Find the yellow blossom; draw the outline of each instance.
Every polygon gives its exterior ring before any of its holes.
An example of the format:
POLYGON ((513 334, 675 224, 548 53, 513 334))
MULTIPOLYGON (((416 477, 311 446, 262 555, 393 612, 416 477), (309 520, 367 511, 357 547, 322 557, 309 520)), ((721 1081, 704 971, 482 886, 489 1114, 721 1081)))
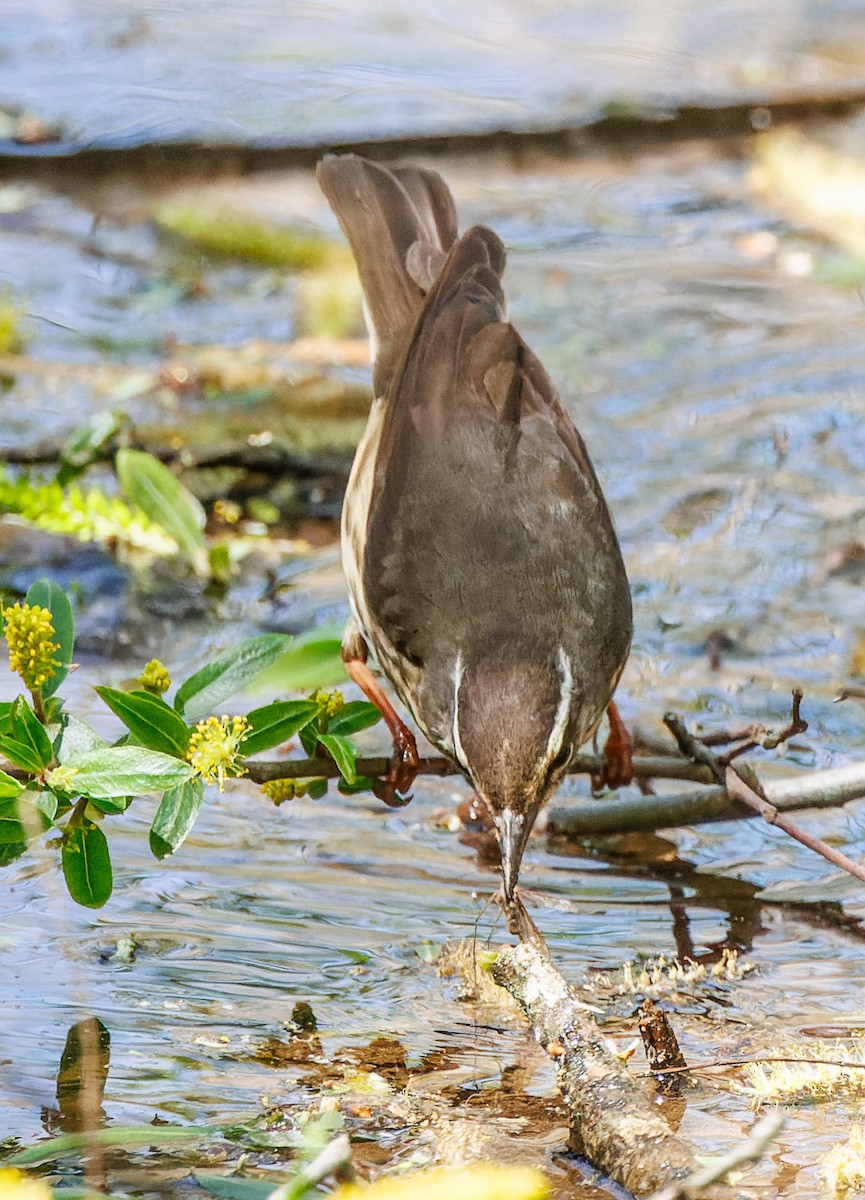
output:
POLYGON ((78 768, 65 765, 58 765, 45 776, 45 783, 53 790, 65 793, 73 793, 76 789, 75 778, 80 772, 78 768))
POLYGON ((341 691, 337 690, 332 692, 322 691, 316 691, 310 699, 319 704, 324 714, 328 717, 332 717, 338 713, 344 706, 344 699, 341 691))
POLYGON ((28 690, 36 691, 52 678, 61 664, 55 657, 61 646, 51 639, 55 632, 49 609, 35 605, 18 603, 0 610, 8 649, 11 670, 19 674, 28 690))
POLYGON ((266 796, 277 806, 286 801, 296 798, 305 793, 305 786, 300 781, 288 778, 270 780, 262 784, 260 790, 266 796))
POLYGON ((4 1200, 51 1200, 51 1190, 43 1180, 29 1176, 15 1168, 0 1168, 0 1197, 4 1200))
POLYGON ((212 716, 198 723, 192 731, 186 757, 195 772, 208 783, 218 782, 220 792, 224 790, 225 778, 240 777, 246 772, 239 751, 241 743, 247 735, 250 727, 245 717, 224 715, 220 717, 212 716))
POLYGON ((536 1169, 524 1166, 475 1163, 456 1169, 433 1169, 381 1177, 371 1184, 352 1184, 341 1187, 333 1194, 333 1200, 441 1200, 442 1196, 454 1200, 542 1200, 549 1192, 549 1186, 544 1176, 536 1169))
POLYGON ((142 688, 159 696, 163 695, 170 687, 171 681, 167 670, 159 659, 152 659, 145 666, 138 680, 142 688))

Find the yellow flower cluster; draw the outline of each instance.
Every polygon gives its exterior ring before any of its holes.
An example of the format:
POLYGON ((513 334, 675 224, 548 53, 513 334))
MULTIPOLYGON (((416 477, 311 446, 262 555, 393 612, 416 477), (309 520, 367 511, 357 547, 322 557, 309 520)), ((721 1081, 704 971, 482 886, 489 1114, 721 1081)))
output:
POLYGON ((152 659, 145 666, 138 680, 142 688, 158 696, 162 695, 169 689, 171 682, 168 672, 159 659, 152 659))
POLYGON ((311 699, 321 706, 324 714, 328 717, 332 717, 338 713, 344 706, 344 699, 341 691, 336 690, 332 692, 322 691, 317 691, 312 695, 311 699))
POLYGON ((285 802, 299 797, 305 794, 306 786, 302 781, 286 778, 268 781, 262 784, 260 790, 266 796, 277 806, 285 802))
POLYGON ((239 752, 241 743, 247 735, 250 727, 246 717, 224 715, 220 717, 212 716, 198 723, 191 733, 186 757, 195 772, 207 783, 218 782, 219 790, 224 791, 225 779, 243 776, 245 769, 239 752))
POLYGON ((4 625, 4 632, 7 643, 11 670, 19 674, 28 690, 36 691, 52 678, 61 664, 55 657, 60 648, 59 644, 51 640, 55 632, 49 610, 40 606, 18 603, 0 610, 4 625))
POLYGON ((544 1176, 533 1168, 513 1164, 499 1165, 484 1163, 475 1163, 456 1169, 437 1168, 398 1175, 381 1177, 371 1184, 351 1184, 340 1187, 333 1195, 334 1200, 446 1200, 541 1200, 549 1194, 549 1186, 544 1176))
POLYGON ((862 1096, 865 1091, 865 1039, 853 1038, 845 1042, 838 1041, 834 1045, 821 1041, 771 1049, 765 1058, 797 1060, 784 1062, 758 1061, 747 1064, 744 1070, 748 1090, 755 1105, 763 1103, 793 1103, 800 1100, 836 1098, 842 1096, 862 1096))

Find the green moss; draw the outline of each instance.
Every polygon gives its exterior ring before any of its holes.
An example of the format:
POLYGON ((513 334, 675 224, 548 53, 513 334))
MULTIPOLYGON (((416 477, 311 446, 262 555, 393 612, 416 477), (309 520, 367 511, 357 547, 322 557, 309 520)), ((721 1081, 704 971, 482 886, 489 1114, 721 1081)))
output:
POLYGON ((0 354, 21 354, 26 346, 26 339, 21 329, 21 321, 22 313, 19 307, 7 300, 0 297, 0 354))
POLYGON ((320 267, 329 261, 335 250, 334 245, 321 237, 285 227, 273 225, 225 210, 209 211, 187 205, 175 204, 161 207, 153 215, 158 228, 187 242, 206 253, 234 258, 267 266, 299 270, 308 270, 320 267))
POLYGON ((298 282, 296 322, 299 332, 322 338, 336 340, 363 333, 363 323, 360 286, 355 267, 348 254, 337 258, 318 270, 305 273, 298 282))

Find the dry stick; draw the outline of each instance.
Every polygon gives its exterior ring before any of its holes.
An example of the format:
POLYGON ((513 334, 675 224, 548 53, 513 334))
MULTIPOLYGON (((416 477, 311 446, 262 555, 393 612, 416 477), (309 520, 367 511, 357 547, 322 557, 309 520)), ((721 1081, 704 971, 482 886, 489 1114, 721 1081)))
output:
POLYGON ((643 1088, 638 1086, 621 1061, 607 1048, 594 1022, 586 1013, 578 995, 535 944, 526 943, 503 950, 492 965, 493 978, 520 1003, 534 1029, 536 1037, 558 1060, 558 1082, 570 1115, 572 1148, 587 1158, 595 1168, 639 1196, 689 1175, 694 1167, 693 1151, 673 1134, 643 1088))
POLYGON ((704 1189, 725 1178, 732 1170, 760 1158, 783 1127, 785 1117, 779 1113, 773 1113, 764 1118, 755 1125, 746 1141, 722 1158, 708 1164, 683 1180, 672 1184, 654 1193, 648 1200, 697 1200, 704 1189))
MULTIPOLYGON (((664 716, 664 722, 676 738, 682 752, 701 764, 709 767, 719 784, 725 785, 729 796, 746 804, 767 821, 845 871, 865 882, 865 867, 806 831, 781 813, 767 798, 757 777, 749 768, 723 767, 709 750, 690 734, 675 714, 669 713, 664 716)), ((801 729, 802 723, 798 716, 798 702, 802 695, 794 692, 793 716, 786 732, 801 729)))

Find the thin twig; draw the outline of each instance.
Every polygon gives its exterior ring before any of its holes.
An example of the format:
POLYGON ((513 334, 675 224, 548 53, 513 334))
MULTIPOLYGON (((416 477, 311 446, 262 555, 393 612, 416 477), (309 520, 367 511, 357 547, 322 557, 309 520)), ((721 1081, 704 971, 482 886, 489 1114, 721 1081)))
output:
POLYGON ((351 1164, 351 1153, 348 1135, 341 1134, 335 1138, 311 1161, 307 1164, 289 1181, 268 1194, 265 1200, 296 1200, 332 1175, 338 1176, 341 1181, 345 1182, 355 1177, 351 1164))
POLYGON ((772 1064, 827 1066, 841 1070, 852 1069, 865 1069, 865 1062, 842 1062, 832 1059, 805 1057, 771 1056, 759 1056, 752 1058, 737 1058, 714 1060, 703 1062, 692 1062, 684 1066, 654 1067, 649 1071, 643 1073, 642 1077, 666 1074, 675 1074, 753 1065, 772 1064))
POLYGON ((749 805, 769 823, 774 825, 805 846, 865 883, 865 867, 804 829, 783 814, 742 777, 741 773, 732 767, 728 767, 726 773, 726 784, 729 795, 749 805))
MULTIPOLYGON (((808 832, 780 812, 769 800, 756 774, 747 766, 738 768, 722 762, 714 756, 707 746, 689 732, 682 721, 673 712, 664 715, 664 723, 673 734, 683 754, 709 769, 718 783, 725 787, 730 798, 744 803, 767 821, 843 870, 865 882, 865 867, 808 832)), ((802 694, 797 688, 793 694, 793 704, 790 722, 774 742, 774 746, 801 729, 804 724, 798 712, 802 694)))
POLYGON ((784 1126, 784 1115, 772 1112, 753 1127, 748 1138, 727 1155, 707 1165, 680 1181, 675 1182, 652 1194, 647 1200, 696 1200, 704 1189, 723 1179, 736 1168, 759 1159, 784 1126))

